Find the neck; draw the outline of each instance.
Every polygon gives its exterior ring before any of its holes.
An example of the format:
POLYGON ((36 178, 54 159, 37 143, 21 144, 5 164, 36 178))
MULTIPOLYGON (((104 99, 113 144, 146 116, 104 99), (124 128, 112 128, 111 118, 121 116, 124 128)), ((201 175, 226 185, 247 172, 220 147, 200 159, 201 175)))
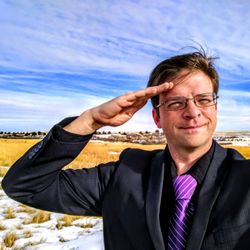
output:
POLYGON ((176 167, 177 175, 180 175, 186 173, 202 156, 208 152, 212 144, 212 140, 211 143, 210 143, 203 147, 199 148, 177 148, 174 144, 174 146, 169 144, 168 147, 171 155, 175 163, 176 167))

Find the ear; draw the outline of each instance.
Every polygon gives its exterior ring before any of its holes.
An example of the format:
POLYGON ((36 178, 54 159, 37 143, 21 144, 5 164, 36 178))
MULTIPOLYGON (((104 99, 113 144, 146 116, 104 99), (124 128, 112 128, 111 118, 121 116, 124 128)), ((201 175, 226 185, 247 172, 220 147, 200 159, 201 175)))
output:
POLYGON ((153 108, 152 111, 152 115, 155 123, 158 128, 162 128, 161 125, 159 111, 153 108))

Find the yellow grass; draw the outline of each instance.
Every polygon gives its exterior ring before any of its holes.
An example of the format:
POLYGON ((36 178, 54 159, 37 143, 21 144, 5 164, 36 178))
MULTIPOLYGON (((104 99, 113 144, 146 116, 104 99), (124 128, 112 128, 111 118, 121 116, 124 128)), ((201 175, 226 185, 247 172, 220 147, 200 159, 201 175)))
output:
POLYGON ((9 168, 4 167, 0 167, 0 176, 2 177, 7 173, 8 169, 9 168))
MULTIPOLYGON (((100 163, 103 163, 111 161, 116 161, 119 157, 119 153, 126 148, 130 147, 131 148, 140 148, 145 150, 164 149, 166 145, 145 145, 129 143, 104 143, 90 142, 74 161, 70 163, 67 167, 76 168, 88 167, 92 167, 100 163)), ((234 148, 237 150, 248 159, 250 159, 250 146, 242 147, 244 146, 233 146, 230 148, 234 148)))
POLYGON ((11 165, 19 158, 32 146, 36 143, 38 142, 38 140, 32 139, 0 139, 0 166, 9 166, 11 165))
POLYGON ((67 215, 63 215, 62 218, 61 218, 57 221, 57 225, 56 226, 58 230, 59 228, 59 230, 63 228, 63 227, 67 227, 72 226, 72 222, 78 219, 82 218, 82 216, 77 216, 67 215))
MULTIPOLYGON (((128 147, 135 148, 140 148, 148 150, 159 149, 163 149, 166 145, 144 145, 128 143, 112 143, 108 142, 102 143, 94 142, 90 142, 85 148, 83 152, 71 163, 67 167, 77 168, 88 167, 92 167, 100 163, 104 163, 110 161, 116 161, 119 157, 119 153, 124 149, 128 147)), ((1 166, 10 166, 20 157, 32 146, 40 140, 32 139, 0 139, 0 175, 4 175, 7 169, 1 166)), ((232 147, 235 148, 248 159, 250 159, 250 146, 245 147, 237 146, 232 147)))
POLYGON ((4 236, 3 241, 6 247, 12 247, 14 243, 18 238, 15 232, 10 232, 8 233, 4 236))
POLYGON ((40 223, 42 223, 50 220, 50 215, 51 215, 50 213, 46 211, 42 211, 38 210, 32 217, 24 220, 23 223, 24 224, 40 223))
MULTIPOLYGON (((128 147, 139 148, 143 148, 149 150, 160 148, 164 148, 164 145, 143 145, 128 143, 103 143, 91 142, 84 148, 84 154, 82 153, 76 158, 70 166, 74 166, 78 168, 81 167, 90 167, 94 166, 99 163, 111 161, 118 159, 118 154, 113 154, 121 152, 124 149, 128 147)), ((4 175, 6 171, 6 168, 1 168, 1 166, 10 166, 28 150, 32 146, 40 140, 33 139, 0 139, 0 175, 4 175)))
POLYGON ((19 204, 16 210, 16 212, 21 213, 25 213, 32 214, 36 212, 37 210, 28 206, 27 206, 23 204, 19 204))
POLYGON ((26 230, 28 231, 23 232, 23 237, 26 238, 30 238, 34 235, 33 234, 31 230, 26 230))
POLYGON ((0 231, 4 231, 6 228, 0 221, 0 231))
POLYGON ((87 224, 84 224, 80 227, 85 228, 93 228, 93 224, 89 223, 85 223, 87 224))
POLYGON ((126 148, 130 147, 131 148, 139 148, 147 150, 161 149, 165 147, 165 145, 145 145, 129 143, 112 143, 108 142, 103 143, 95 142, 90 142, 73 162, 68 165, 67 167, 77 168, 88 167, 92 167, 98 164, 107 162, 112 161, 116 161, 119 157, 119 153, 126 148))
POLYGON ((16 218, 16 216, 12 207, 8 207, 4 210, 3 214, 4 212, 5 219, 11 219, 16 218))

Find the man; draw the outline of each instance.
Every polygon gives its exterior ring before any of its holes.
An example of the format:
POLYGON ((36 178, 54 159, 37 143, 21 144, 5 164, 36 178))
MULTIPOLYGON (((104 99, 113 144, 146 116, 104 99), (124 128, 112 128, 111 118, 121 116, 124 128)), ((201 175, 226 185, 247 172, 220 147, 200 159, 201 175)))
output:
POLYGON ((191 250, 206 249, 250 249, 250 190, 249 186, 250 170, 250 162, 242 157, 237 151, 220 147, 212 138, 217 122, 218 75, 213 65, 213 58, 208 58, 202 50, 196 52, 172 57, 160 63, 152 72, 146 89, 128 93, 101 105, 85 111, 78 118, 68 118, 53 127, 46 137, 31 149, 12 166, 2 182, 3 189, 11 198, 31 206, 46 210, 78 215, 103 215, 105 249, 120 250, 140 250, 187 249, 191 250), (60 170, 78 155, 96 130, 104 126, 118 126, 124 124, 140 109, 144 106, 149 98, 153 99, 153 118, 158 128, 162 128, 167 139, 166 150, 145 151, 137 149, 127 149, 122 152, 119 161, 102 164, 94 168, 77 170, 60 170))

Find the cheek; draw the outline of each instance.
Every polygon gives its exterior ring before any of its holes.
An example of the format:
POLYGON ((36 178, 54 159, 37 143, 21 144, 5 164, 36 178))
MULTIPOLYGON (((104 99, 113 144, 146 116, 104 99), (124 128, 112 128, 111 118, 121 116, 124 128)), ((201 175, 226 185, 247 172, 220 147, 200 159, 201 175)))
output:
POLYGON ((203 115, 215 128, 217 121, 217 109, 215 108, 213 109, 209 109, 204 112, 203 115))
POLYGON ((215 108, 207 110, 206 114, 208 114, 206 115, 212 119, 210 120, 215 120, 217 115, 217 110, 218 109, 215 108))
POLYGON ((159 122, 160 122, 162 128, 169 129, 174 126, 174 125, 178 119, 178 118, 177 114, 176 114, 172 112, 161 112, 160 114, 160 118, 159 122))

